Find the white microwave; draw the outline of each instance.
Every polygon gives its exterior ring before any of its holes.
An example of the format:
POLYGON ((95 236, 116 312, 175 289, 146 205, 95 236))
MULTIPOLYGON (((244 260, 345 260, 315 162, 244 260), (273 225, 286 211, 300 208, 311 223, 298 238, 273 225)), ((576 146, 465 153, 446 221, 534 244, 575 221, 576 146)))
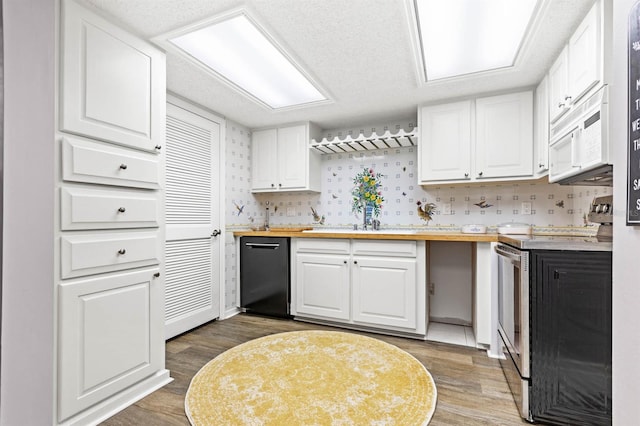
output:
POLYGON ((589 98, 577 105, 551 128, 549 152, 549 183, 584 185, 612 185, 612 177, 611 155, 608 134, 608 89, 606 85, 589 98))

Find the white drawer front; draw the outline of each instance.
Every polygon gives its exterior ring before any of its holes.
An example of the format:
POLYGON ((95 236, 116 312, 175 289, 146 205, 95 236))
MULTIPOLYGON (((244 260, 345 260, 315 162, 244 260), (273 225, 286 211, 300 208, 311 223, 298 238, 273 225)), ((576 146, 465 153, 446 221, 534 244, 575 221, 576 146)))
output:
POLYGON ((63 180, 69 181, 154 189, 159 188, 160 164, 160 155, 146 153, 123 148, 108 144, 64 135, 62 139, 62 164, 63 180))
POLYGON ((153 227, 159 226, 161 205, 159 192, 151 192, 131 191, 112 189, 108 190, 90 188, 62 187, 61 192, 61 230, 67 230, 153 227))
POLYGON ((314 253, 337 254, 348 254, 350 249, 350 241, 347 239, 326 239, 304 238, 298 238, 296 242, 297 246, 295 250, 299 253, 308 252, 314 253))
POLYGON ((381 240, 377 241, 371 240, 353 240, 352 254, 364 256, 369 255, 403 257, 416 257, 416 241, 394 240, 381 240))
POLYGON ((112 233, 73 235, 62 235, 61 240, 61 272, 62 278, 68 278, 121 270, 130 268, 160 264, 162 243, 157 232, 132 232, 130 233, 112 233))

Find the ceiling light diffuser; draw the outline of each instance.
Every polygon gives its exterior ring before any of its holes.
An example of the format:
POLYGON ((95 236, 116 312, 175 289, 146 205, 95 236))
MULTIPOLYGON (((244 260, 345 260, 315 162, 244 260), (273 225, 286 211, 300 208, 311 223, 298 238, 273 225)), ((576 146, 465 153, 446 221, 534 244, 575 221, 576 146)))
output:
POLYGON ((415 12, 417 20, 421 47, 421 53, 427 81, 441 79, 513 66, 519 49, 536 6, 537 0, 415 0, 415 12))
POLYGON ((288 55, 272 41, 260 27, 243 12, 222 20, 218 20, 196 28, 194 30, 169 37, 168 41, 174 46, 246 95, 273 109, 285 108, 328 100, 292 61, 288 55))

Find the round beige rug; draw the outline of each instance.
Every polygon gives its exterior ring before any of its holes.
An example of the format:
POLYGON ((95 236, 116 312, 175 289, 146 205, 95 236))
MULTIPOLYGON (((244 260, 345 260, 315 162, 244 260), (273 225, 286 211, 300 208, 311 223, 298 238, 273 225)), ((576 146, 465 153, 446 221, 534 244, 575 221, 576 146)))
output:
POLYGON ((185 399, 185 410, 190 421, 194 426, 231 425, 428 425, 436 405, 437 391, 431 375, 421 363, 405 351, 379 340, 350 333, 326 331, 301 331, 276 334, 250 341, 226 351, 208 363, 193 377, 185 399))

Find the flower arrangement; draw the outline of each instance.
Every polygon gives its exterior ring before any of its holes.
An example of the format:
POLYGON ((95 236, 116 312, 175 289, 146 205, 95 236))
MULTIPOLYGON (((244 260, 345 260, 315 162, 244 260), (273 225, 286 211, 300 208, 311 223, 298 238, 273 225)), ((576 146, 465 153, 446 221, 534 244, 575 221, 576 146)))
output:
POLYGON ((352 211, 359 213, 364 212, 365 216, 369 207, 374 216, 379 216, 381 207, 384 200, 381 191, 382 184, 380 180, 386 176, 380 174, 376 174, 372 168, 365 168, 353 178, 354 187, 351 193, 353 198, 352 201, 352 211))

